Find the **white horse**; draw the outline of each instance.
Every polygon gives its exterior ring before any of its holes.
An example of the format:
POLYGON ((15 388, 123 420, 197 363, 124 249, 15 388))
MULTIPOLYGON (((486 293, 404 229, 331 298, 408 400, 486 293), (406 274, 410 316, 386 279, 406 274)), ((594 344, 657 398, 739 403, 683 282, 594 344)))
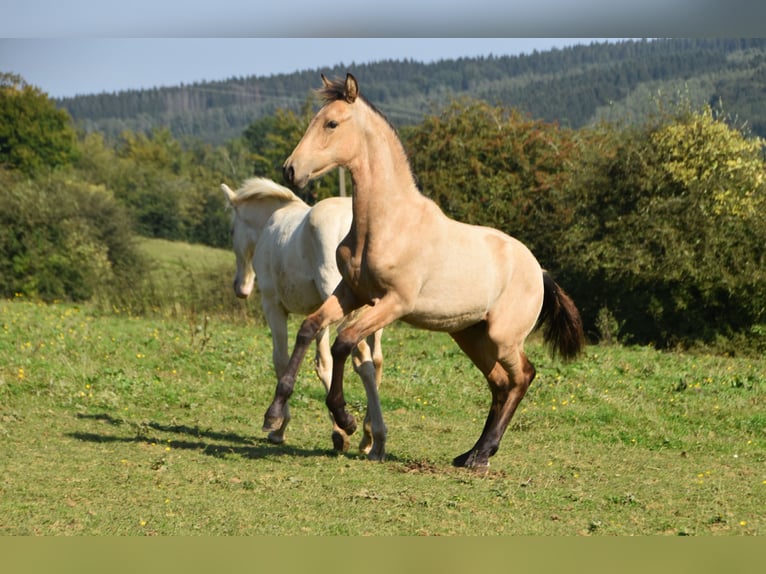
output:
MULTIPOLYGON (((327 198, 311 207, 288 189, 266 178, 252 178, 245 181, 236 193, 223 183, 221 188, 232 208, 232 237, 237 269, 233 285, 236 295, 241 298, 249 297, 256 277, 261 297, 262 307, 272 334, 274 368, 278 379, 285 373, 289 360, 287 322, 289 313, 306 315, 316 310, 332 293, 341 280, 335 257, 337 246, 349 231, 352 218, 351 198, 327 198)), ((378 393, 382 370, 381 331, 377 331, 354 348, 353 367, 362 380, 368 398, 363 437, 359 447, 372 460, 384 460, 387 430, 383 420, 378 393)), ((324 329, 317 338, 316 371, 328 392, 333 368, 328 329, 324 329)), ((336 450, 348 449, 348 435, 333 421, 333 443, 336 450)), ((283 443, 289 412, 281 426, 267 435, 270 441, 277 444, 283 443)))

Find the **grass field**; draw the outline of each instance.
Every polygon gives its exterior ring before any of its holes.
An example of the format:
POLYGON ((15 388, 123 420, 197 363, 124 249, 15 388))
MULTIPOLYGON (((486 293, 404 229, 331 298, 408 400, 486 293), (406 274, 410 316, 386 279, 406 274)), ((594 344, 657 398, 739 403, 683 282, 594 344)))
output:
MULTIPOLYGON (((3 327, 0 342, 0 425, 4 467, 0 487, 0 531, 6 534, 567 534, 763 534, 766 497, 766 452, 763 361, 663 354, 646 348, 591 347, 585 359, 568 366, 552 363, 535 344, 529 350, 540 372, 485 477, 449 467, 450 459, 473 443, 481 429, 489 395, 471 367, 445 336, 394 326, 385 333, 386 366, 382 400, 390 432, 387 463, 369 463, 354 452, 337 456, 330 450, 329 425, 320 387, 307 364, 292 401, 293 418, 286 446, 270 446, 258 430, 273 391, 268 332, 265 326, 209 322, 206 345, 183 322, 91 315, 86 308, 15 301, 0 303, 3 327)), ((362 387, 350 378, 349 401, 358 413, 364 408, 362 387)))
MULTIPOLYGON (((490 395, 475 369, 447 336, 395 325, 384 331, 384 377, 381 398, 389 433, 387 462, 371 463, 354 451, 334 454, 321 386, 306 362, 291 401, 293 419, 284 446, 269 445, 259 428, 274 391, 268 328, 260 322, 225 315, 137 317, 99 313, 89 306, 43 305, 19 298, 0 302, 0 535, 250 535, 254 534, 435 535, 764 535, 766 524, 766 360, 659 352, 646 347, 590 346, 584 358, 568 365, 551 360, 534 340, 527 349, 539 372, 486 475, 450 467, 451 458, 469 448, 480 434, 490 395)), ((359 418, 363 412, 364 391, 349 367, 347 400, 359 418)), ((230 274, 221 279, 229 288, 230 274)))

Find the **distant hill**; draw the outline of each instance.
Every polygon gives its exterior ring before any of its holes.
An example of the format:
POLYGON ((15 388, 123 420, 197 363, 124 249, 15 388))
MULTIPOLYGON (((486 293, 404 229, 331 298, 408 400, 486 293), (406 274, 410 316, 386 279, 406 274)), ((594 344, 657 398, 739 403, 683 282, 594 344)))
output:
POLYGON ((590 44, 523 55, 452 59, 426 64, 410 60, 394 60, 262 77, 254 76, 160 88, 64 98, 56 101, 85 129, 115 135, 126 129, 141 131, 164 125, 179 139, 196 138, 216 145, 239 136, 253 120, 282 108, 299 110, 319 84, 319 71, 333 78, 351 71, 360 81, 363 92, 397 127, 419 122, 423 115, 456 98, 471 97, 519 109, 535 117, 577 128, 599 119, 635 120, 653 109, 658 95, 669 99, 681 93, 696 105, 722 101, 724 110, 761 137, 766 137, 766 39, 677 39, 590 44))

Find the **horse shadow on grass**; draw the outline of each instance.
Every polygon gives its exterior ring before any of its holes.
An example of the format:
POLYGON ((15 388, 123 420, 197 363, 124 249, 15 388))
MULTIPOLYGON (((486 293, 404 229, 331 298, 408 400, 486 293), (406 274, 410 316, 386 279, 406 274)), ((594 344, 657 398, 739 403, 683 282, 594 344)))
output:
POLYGON ((135 422, 125 420, 107 413, 97 414, 77 414, 77 419, 99 421, 113 427, 124 427, 133 431, 131 436, 106 433, 78 431, 66 433, 68 437, 84 442, 99 443, 143 443, 148 445, 163 444, 173 450, 188 450, 219 458, 224 458, 234 455, 249 459, 260 459, 277 456, 310 457, 345 456, 349 458, 357 458, 361 455, 350 452, 339 452, 330 448, 326 449, 319 448, 307 449, 285 443, 277 445, 269 442, 264 438, 255 438, 230 432, 224 432, 181 424, 165 424, 157 422, 135 422), (180 435, 180 439, 159 436, 153 432, 180 435))

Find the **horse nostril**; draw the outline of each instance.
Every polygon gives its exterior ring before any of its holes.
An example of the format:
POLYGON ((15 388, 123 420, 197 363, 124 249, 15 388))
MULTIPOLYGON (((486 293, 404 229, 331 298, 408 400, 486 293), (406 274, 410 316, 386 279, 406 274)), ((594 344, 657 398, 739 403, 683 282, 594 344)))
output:
POLYGON ((283 176, 285 180, 289 183, 293 183, 294 181, 294 168, 291 166, 286 165, 284 166, 283 167, 283 176))

